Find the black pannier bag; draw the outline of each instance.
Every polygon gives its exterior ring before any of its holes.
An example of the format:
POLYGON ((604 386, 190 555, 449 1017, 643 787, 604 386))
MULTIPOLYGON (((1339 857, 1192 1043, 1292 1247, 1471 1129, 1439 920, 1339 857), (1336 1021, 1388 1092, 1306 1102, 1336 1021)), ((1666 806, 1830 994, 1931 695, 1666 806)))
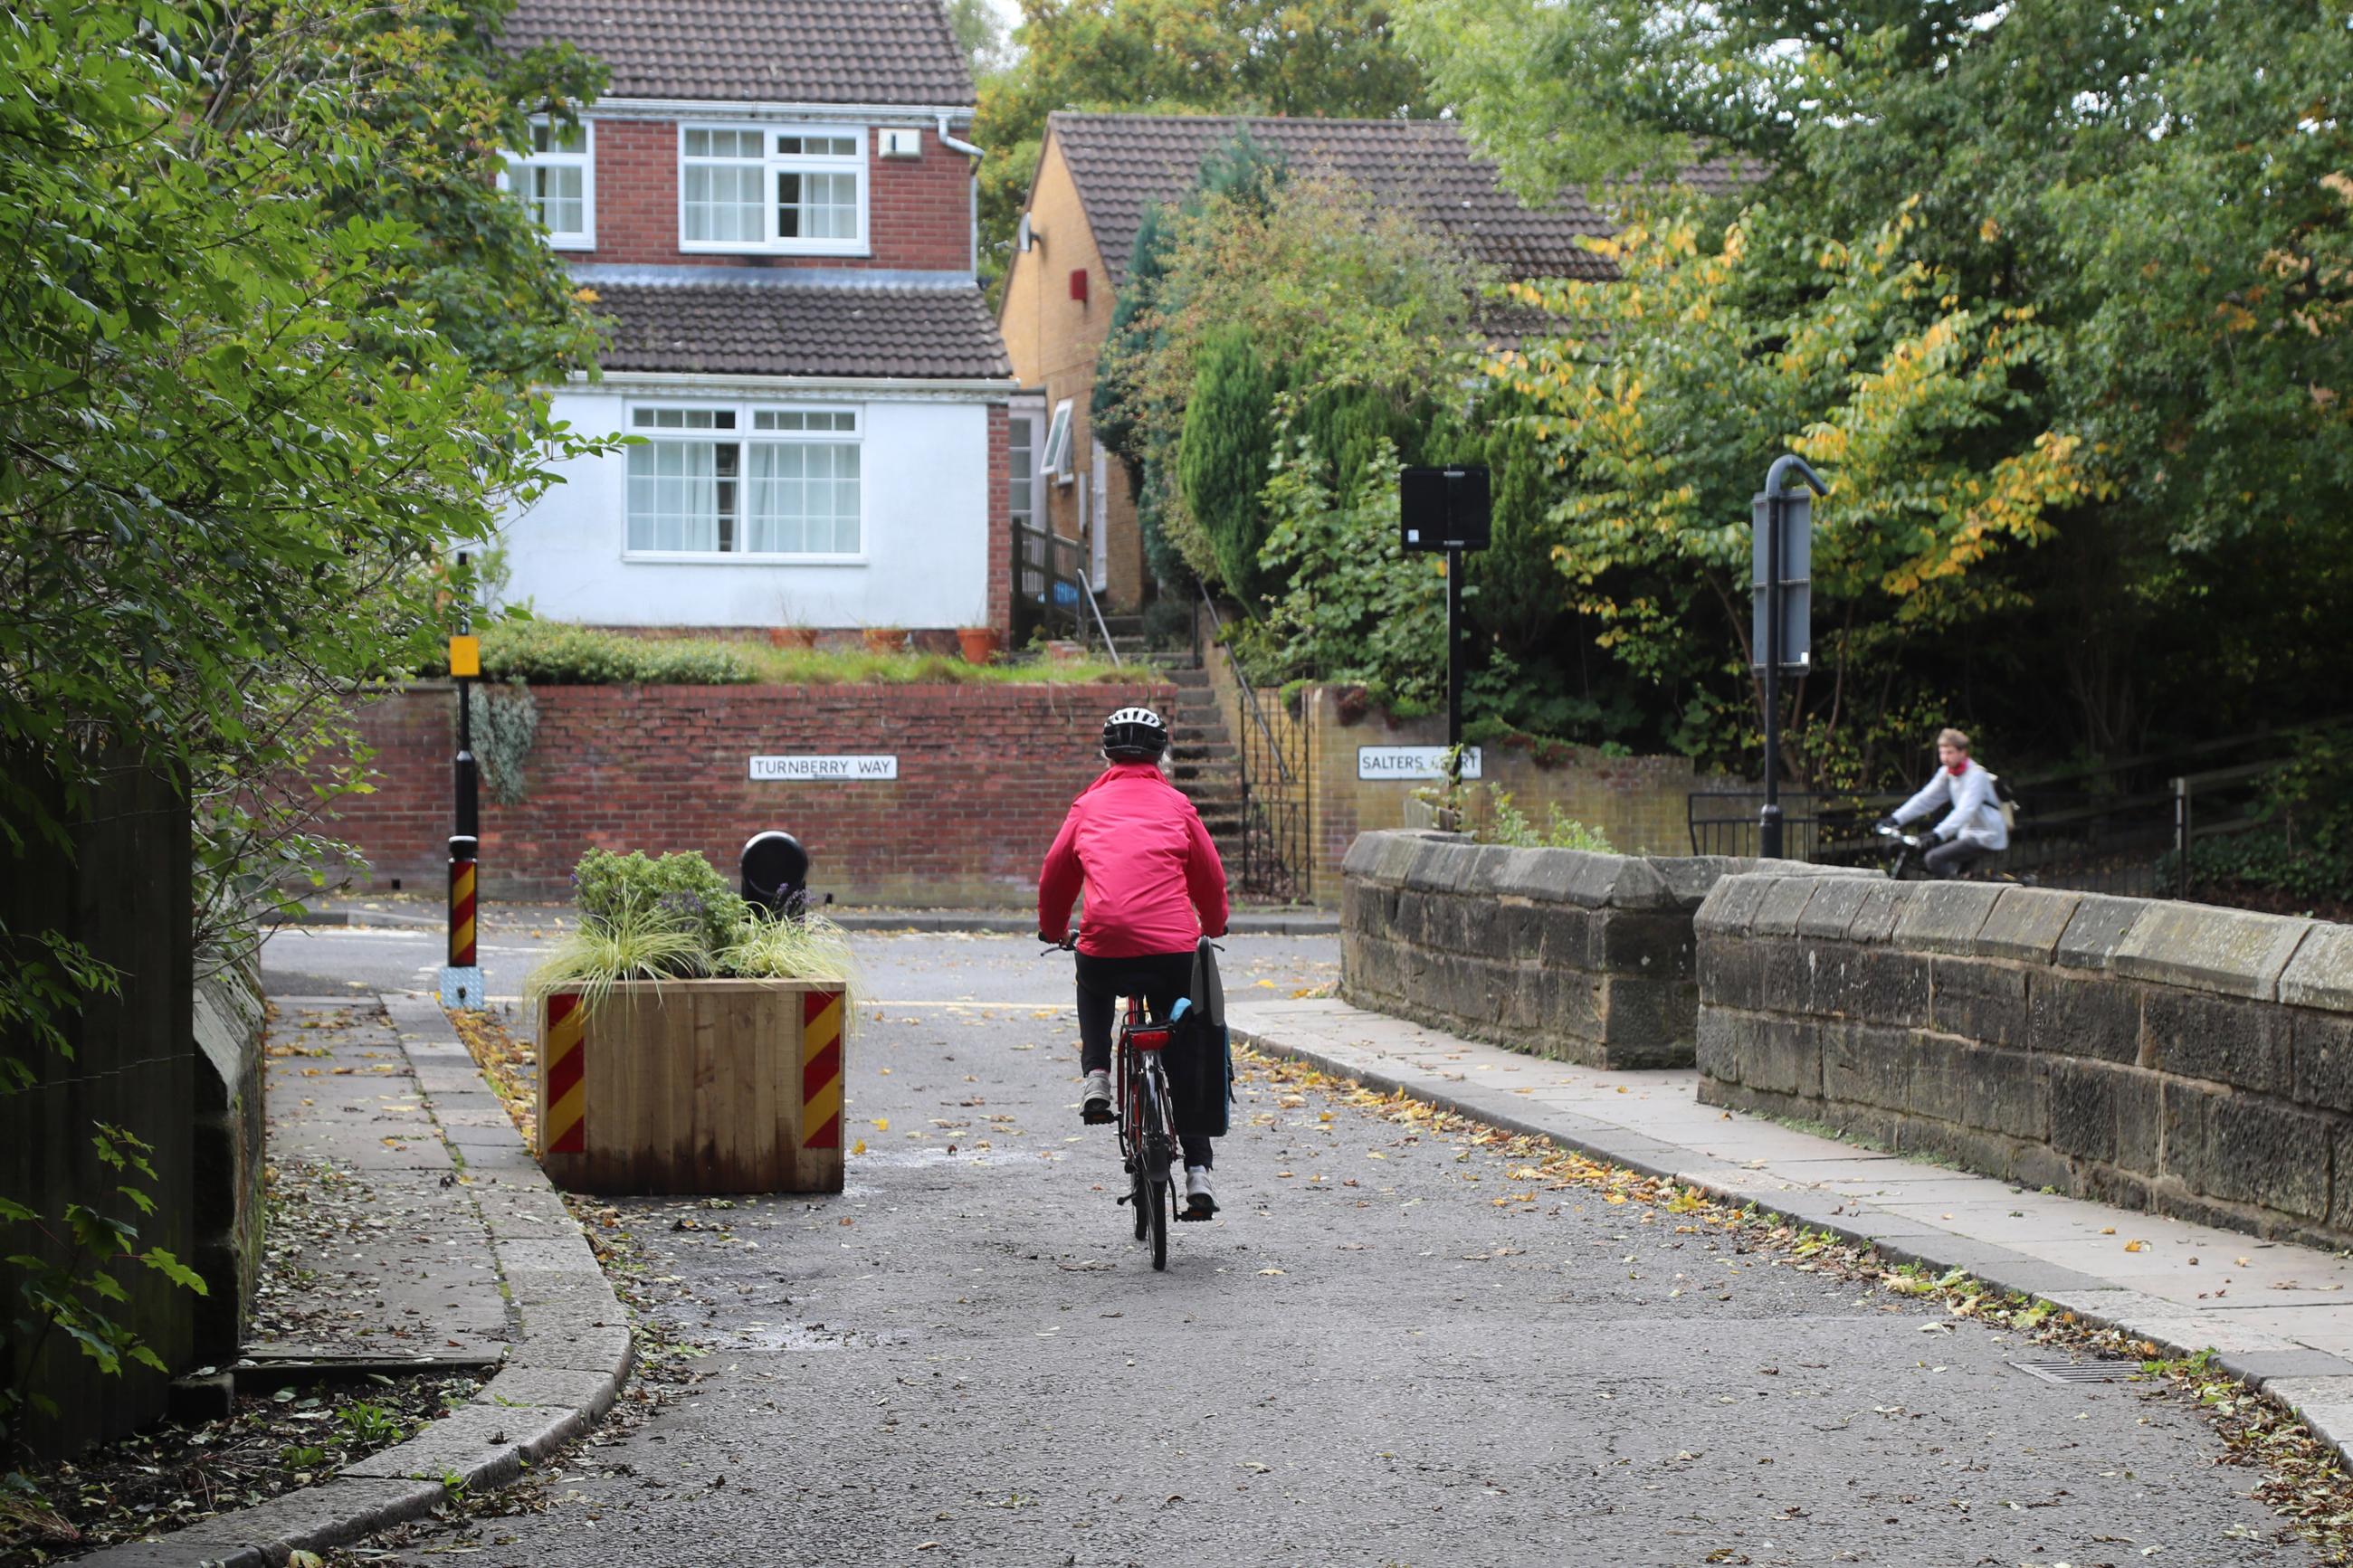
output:
POLYGON ((1212 942, 1206 935, 1198 942, 1190 990, 1172 1022, 1166 1065, 1174 1095, 1177 1131, 1182 1135, 1223 1137, 1229 1130, 1233 1068, 1222 993, 1212 942))

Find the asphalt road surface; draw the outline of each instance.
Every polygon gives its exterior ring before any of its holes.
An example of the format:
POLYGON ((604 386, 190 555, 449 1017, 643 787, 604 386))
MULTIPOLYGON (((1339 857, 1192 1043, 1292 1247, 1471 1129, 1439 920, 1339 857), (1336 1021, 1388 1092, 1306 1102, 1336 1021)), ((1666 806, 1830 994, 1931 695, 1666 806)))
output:
MULTIPOLYGON (((2050 1354, 1991 1329, 1813 1272, 1638 1202, 1611 1206, 1591 1189, 1536 1190, 1506 1162, 1374 1110, 1247 1074, 1218 1169, 1224 1215, 1175 1229, 1165 1275, 1131 1239, 1110 1135, 1080 1128, 1066 961, 1015 938, 861 938, 868 991, 849 1058, 849 1134, 864 1142, 840 1197, 748 1199, 721 1211, 674 1201, 623 1201, 622 1222, 646 1247, 658 1320, 702 1354, 703 1379, 638 1427, 574 1451, 529 1511, 394 1541, 377 1562, 550 1564, 1056 1565, 1435 1564, 2267 1564, 2304 1563, 2202 1416, 2146 1384, 2052 1385, 2008 1364, 2050 1354)), ((1331 978, 1328 939, 1237 942, 1229 984, 1282 993, 1331 978)))

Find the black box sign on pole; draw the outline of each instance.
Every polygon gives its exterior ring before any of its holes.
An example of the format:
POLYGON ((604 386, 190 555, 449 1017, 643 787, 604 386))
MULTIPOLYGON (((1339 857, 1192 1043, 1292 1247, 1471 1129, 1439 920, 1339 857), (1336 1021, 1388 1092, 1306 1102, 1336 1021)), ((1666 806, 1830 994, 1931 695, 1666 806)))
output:
POLYGON ((1752 667, 1761 674, 1763 732, 1763 804, 1759 812, 1759 856, 1777 859, 1784 854, 1783 815, 1778 802, 1780 680, 1784 674, 1803 674, 1810 666, 1810 500, 1802 492, 1787 489, 1787 476, 1794 470, 1817 495, 1828 495, 1827 487, 1810 467, 1795 455, 1785 455, 1772 463, 1764 489, 1752 502, 1754 615, 1752 622, 1752 667))
POLYGON ((1452 467, 1409 467, 1399 470, 1401 543, 1408 552, 1482 551, 1491 544, 1491 509, 1489 471, 1484 466, 1470 465, 1452 467))
POLYGON ((1810 669, 1810 497, 1801 490, 1778 497, 1782 510, 1778 533, 1781 556, 1778 574, 1770 570, 1769 542, 1773 533, 1768 510, 1772 499, 1761 492, 1752 499, 1752 668, 1764 669, 1769 644, 1767 605, 1777 598, 1781 611, 1778 641, 1781 668, 1784 673, 1804 673, 1810 669))

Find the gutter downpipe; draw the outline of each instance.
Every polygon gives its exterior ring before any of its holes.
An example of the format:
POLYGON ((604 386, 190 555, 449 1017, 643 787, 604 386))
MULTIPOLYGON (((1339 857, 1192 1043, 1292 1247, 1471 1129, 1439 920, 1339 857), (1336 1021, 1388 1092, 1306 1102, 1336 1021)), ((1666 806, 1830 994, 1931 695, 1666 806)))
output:
POLYGON ((947 149, 971 157, 976 163, 968 185, 969 253, 971 269, 977 278, 977 164, 987 155, 980 146, 956 139, 950 132, 950 115, 943 110, 936 117, 936 131, 939 141, 947 149))

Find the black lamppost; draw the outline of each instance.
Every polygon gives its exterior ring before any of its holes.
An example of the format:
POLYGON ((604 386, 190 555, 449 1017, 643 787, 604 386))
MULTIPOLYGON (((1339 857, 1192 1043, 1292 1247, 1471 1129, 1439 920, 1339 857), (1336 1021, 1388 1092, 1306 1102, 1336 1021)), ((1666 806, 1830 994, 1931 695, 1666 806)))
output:
POLYGON ((1784 853, 1783 816, 1779 801, 1779 684, 1784 670, 1801 674, 1810 668, 1810 500, 1802 489, 1793 493, 1785 487, 1793 469, 1817 495, 1828 495, 1827 485, 1801 458, 1785 454, 1771 464, 1763 492, 1752 499, 1752 547, 1753 576, 1752 660, 1761 661, 1764 689, 1764 797, 1759 824, 1759 855, 1778 859, 1784 853))

